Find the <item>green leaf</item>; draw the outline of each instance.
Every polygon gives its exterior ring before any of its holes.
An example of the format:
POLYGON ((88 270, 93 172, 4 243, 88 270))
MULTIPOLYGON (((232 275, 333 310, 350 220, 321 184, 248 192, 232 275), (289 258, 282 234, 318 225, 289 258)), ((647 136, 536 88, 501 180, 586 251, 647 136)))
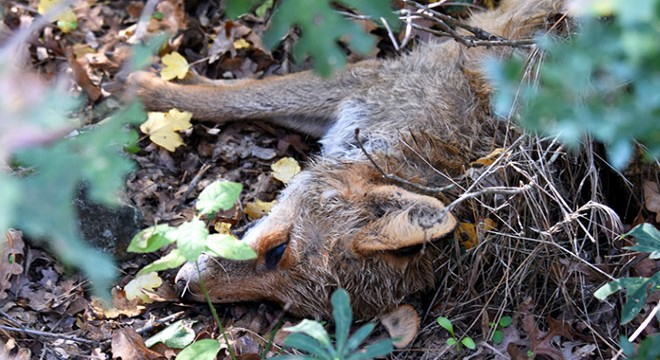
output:
POLYGON ((472 338, 467 336, 463 338, 462 337, 461 343, 467 348, 471 350, 475 350, 476 349, 476 345, 472 338))
POLYGON ((455 346, 457 343, 456 339, 452 337, 446 340, 446 344, 449 346, 455 346))
POLYGON ((512 317, 510 316, 502 316, 502 317, 499 322, 499 326, 503 328, 505 328, 511 325, 512 323, 512 317))
POLYGON ((336 69, 344 67, 346 62, 344 53, 337 43, 340 39, 346 39, 351 48, 361 53, 366 53, 375 47, 375 40, 356 23, 344 18, 332 9, 330 0, 282 0, 272 16, 271 24, 263 38, 264 44, 271 49, 284 37, 293 26, 301 27, 302 35, 293 48, 294 57, 299 61, 304 60, 307 56, 311 55, 314 61, 314 70, 323 76, 328 76, 336 69))
POLYGON ((283 330, 294 333, 301 333, 305 334, 318 341, 322 345, 326 347, 331 346, 330 338, 327 332, 324 328, 319 322, 305 319, 298 324, 294 326, 284 328, 283 330))
POLYGON ((500 330, 495 330, 492 336, 492 340, 494 344, 498 345, 502 343, 504 339, 504 335, 502 331, 500 330))
POLYGON ((180 349, 184 348, 194 341, 195 337, 195 333, 191 326, 195 323, 195 321, 185 320, 180 320, 170 325, 158 333, 145 340, 145 344, 148 348, 158 343, 163 343, 171 348, 180 349))
POLYGON ((365 360, 383 357, 392 353, 393 349, 392 340, 390 339, 382 339, 365 347, 364 349, 353 354, 347 360, 365 360))
MULTIPOLYGON (((326 360, 333 360, 333 354, 328 352, 328 346, 324 346, 316 339, 302 333, 293 333, 286 338, 284 342, 285 346, 309 353, 317 358, 326 360)), ((305 321, 310 321, 308 320, 302 320, 305 321)), ((284 329, 288 331, 288 329, 284 329)))
POLYGON ((166 255, 146 266, 139 271, 138 274, 145 274, 151 272, 155 272, 164 270, 169 269, 176 268, 182 265, 186 262, 186 258, 181 254, 179 249, 174 249, 166 255))
POLYGON ((231 19, 235 19, 240 16, 249 12, 255 7, 265 1, 263 0, 225 0, 225 12, 227 17, 231 19))
POLYGON ((201 215, 210 215, 220 210, 230 210, 238 200, 240 193, 242 190, 242 184, 228 181, 217 181, 207 186, 200 194, 196 206, 201 215))
POLYGON ((165 246, 170 244, 176 240, 167 236, 169 233, 175 229, 166 224, 161 224, 147 228, 141 231, 133 237, 127 249, 128 252, 143 253, 149 253, 160 249, 165 246))
POLYGON ((636 245, 624 248, 631 250, 650 253, 650 259, 660 259, 660 232, 652 224, 645 223, 635 227, 625 235, 635 237, 637 241, 636 245))
POLYGON ((369 323, 362 326, 356 331, 353 334, 348 340, 346 344, 346 348, 345 353, 351 353, 357 349, 367 338, 371 332, 372 332, 376 325, 375 323, 369 323))
POLYGON ((208 236, 207 236, 205 245, 207 250, 214 255, 233 260, 247 260, 256 258, 257 256, 254 250, 247 245, 246 243, 241 241, 230 235, 222 234, 213 234, 208 236))
POLYGON ((133 55, 130 60, 130 71, 135 71, 140 70, 148 66, 151 62, 152 57, 165 42, 168 38, 168 35, 165 33, 160 33, 155 36, 151 37, 146 43, 141 43, 133 47, 133 55))
POLYGON ((211 339, 202 339, 204 340, 199 340, 187 347, 183 350, 176 356, 176 360, 215 360, 216 356, 220 350, 220 344, 217 340, 211 339))
POLYGON ((266 12, 272 8, 274 4, 274 0, 266 0, 255 10, 255 14, 260 18, 264 18, 266 14, 266 12))
POLYGON ((622 309, 622 315, 621 324, 624 325, 633 320, 642 309, 646 303, 648 295, 651 289, 655 289, 660 283, 660 271, 650 278, 646 279, 642 278, 644 280, 639 287, 631 286, 626 286, 627 294, 625 303, 622 309))
POLYGON ((335 323, 335 331, 336 347, 339 354, 343 354, 344 347, 348 338, 352 319, 352 314, 349 297, 348 293, 343 289, 336 289, 331 297, 331 301, 333 308, 333 316, 335 323))
POLYGON ((176 230, 169 233, 168 236, 176 239, 177 247, 181 255, 188 261, 192 262, 196 261, 199 256, 206 248, 207 239, 209 233, 204 222, 198 218, 194 218, 193 220, 181 224, 176 230))
POLYGON ((451 322, 448 318, 440 316, 440 317, 437 318, 436 321, 439 325, 448 331, 452 336, 453 338, 454 334, 454 330, 453 326, 451 322))

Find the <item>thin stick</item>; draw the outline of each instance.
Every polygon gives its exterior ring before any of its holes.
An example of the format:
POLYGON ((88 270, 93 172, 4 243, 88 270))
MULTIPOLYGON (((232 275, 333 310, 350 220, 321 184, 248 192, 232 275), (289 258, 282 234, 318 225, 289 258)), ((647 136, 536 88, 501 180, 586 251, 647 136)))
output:
POLYGON ((55 333, 50 333, 31 329, 27 328, 20 328, 12 327, 4 325, 0 325, 0 329, 12 332, 22 333, 35 336, 42 337, 47 337, 61 339, 76 342, 83 343, 89 345, 94 346, 98 345, 98 342, 78 337, 74 335, 70 335, 55 333))
POLYGON ((355 138, 358 145, 361 150, 367 158, 381 175, 385 178, 389 180, 401 183, 427 193, 440 193, 445 192, 455 187, 455 185, 453 184, 443 187, 430 187, 415 183, 391 173, 386 173, 375 161, 372 157, 367 151, 361 141, 359 137, 359 128, 355 130, 355 138))

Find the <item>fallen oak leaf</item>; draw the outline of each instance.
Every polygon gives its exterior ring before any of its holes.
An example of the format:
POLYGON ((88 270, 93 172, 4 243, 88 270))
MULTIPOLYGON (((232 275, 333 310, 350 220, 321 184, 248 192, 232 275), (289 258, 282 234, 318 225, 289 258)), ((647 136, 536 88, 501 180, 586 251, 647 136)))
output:
POLYGON ((11 280, 14 275, 22 274, 23 270, 22 265, 25 245, 22 236, 22 232, 10 229, 4 233, 5 238, 4 241, 0 242, 0 254, 1 258, 0 263, 0 299, 3 299, 7 297, 6 291, 11 287, 11 280))
POLYGON ((162 355, 146 347, 142 338, 136 331, 129 327, 119 328, 112 333, 112 338, 111 349, 113 358, 147 360, 163 359, 162 355))
POLYGON ((656 214, 656 222, 660 223, 660 191, 658 183, 649 181, 644 181, 643 188, 643 194, 645 206, 647 210, 656 214))
POLYGON ((177 52, 172 52, 162 57, 161 61, 165 65, 161 72, 161 78, 165 80, 171 80, 175 78, 184 79, 189 69, 189 65, 186 59, 182 55, 177 52))

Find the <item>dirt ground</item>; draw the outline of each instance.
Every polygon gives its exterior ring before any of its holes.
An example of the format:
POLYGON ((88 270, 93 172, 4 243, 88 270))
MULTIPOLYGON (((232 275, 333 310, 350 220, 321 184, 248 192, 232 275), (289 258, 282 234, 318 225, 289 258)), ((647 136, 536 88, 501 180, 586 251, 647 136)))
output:
MULTIPOLYGON (((152 303, 126 299, 124 288, 138 270, 162 254, 132 256, 123 252, 124 243, 115 248, 122 276, 113 290, 114 308, 104 308, 86 292, 85 279, 63 266, 45 249, 33 246, 16 231, 9 234, 23 256, 22 272, 12 275, 5 298, 0 299, 0 339, 3 349, 0 355, 20 359, 173 359, 178 351, 161 343, 148 348, 143 344, 146 339, 178 320, 188 321, 199 339, 219 336, 207 305, 181 302, 172 285, 174 272, 162 273, 164 284, 150 295, 152 303)), ((467 304, 474 300, 445 293, 447 300, 436 306, 426 315, 420 335, 411 347, 394 353, 395 358, 526 358, 525 346, 509 351, 507 344, 535 346, 534 357, 541 359, 582 358, 606 358, 616 353, 618 335, 629 334, 635 323, 628 329, 619 327, 615 299, 607 305, 590 299, 571 308, 583 310, 574 313, 557 304, 543 301, 569 302, 577 288, 592 291, 605 280, 578 262, 554 253, 537 256, 557 257, 555 269, 528 269, 545 275, 525 276, 515 288, 516 306, 500 307, 501 302, 482 312, 467 304), (462 329, 470 328, 477 339, 490 332, 488 322, 504 312, 513 316, 513 324, 505 330, 505 345, 483 342, 478 351, 459 353, 444 344, 448 334, 433 321, 439 312, 455 314, 455 326, 462 329), (552 271, 581 273, 580 277, 560 277, 564 283, 552 277, 552 271)), ((139 142, 139 151, 132 156, 139 168, 127 180, 127 197, 144 215, 144 227, 158 223, 179 224, 193 217, 193 201, 205 186, 217 179, 235 180, 245 186, 239 203, 273 200, 284 185, 273 177, 270 165, 282 157, 292 157, 302 164, 318 150, 316 142, 293 132, 256 122, 219 125, 197 123, 183 134, 185 145, 171 153, 154 144, 145 136, 139 142)), ((130 56, 129 46, 145 2, 128 0, 110 1, 87 0, 75 3, 74 11, 79 23, 76 29, 66 33, 51 23, 29 45, 33 68, 46 81, 65 74, 79 73, 71 82, 73 90, 92 97, 87 106, 89 125, 121 105, 121 85, 116 76, 130 56)), ((266 21, 252 14, 235 21, 224 20, 217 1, 190 1, 162 0, 156 7, 158 15, 148 22, 147 32, 165 31, 172 35, 161 54, 177 51, 186 58, 196 72, 212 78, 246 78, 283 74, 306 68, 309 64, 293 64, 289 50, 296 36, 290 36, 273 53, 264 49, 260 41, 266 21)), ((273 304, 237 304, 217 307, 231 345, 243 360, 276 354, 286 334, 279 328, 297 323, 273 304)), ((598 249, 606 251, 603 256, 618 259, 597 264, 606 273, 620 275, 624 264, 635 274, 648 274, 658 270, 658 263, 645 258, 621 257, 621 245, 609 242, 598 249)), ((5 0, 0 6, 4 16, 0 29, 0 39, 37 18, 37 1, 5 0)), ((229 222, 239 237, 250 222, 242 205, 218 215, 212 223, 229 222)), ((619 206, 626 229, 652 216, 641 209, 640 201, 632 206, 619 206)), ((382 57, 396 56, 386 33, 365 21, 364 26, 380 38, 379 49, 372 55, 382 57)), ((631 179, 638 185, 647 172, 642 167, 629 170, 631 179)), ((497 266, 484 259, 484 267, 492 266, 493 276, 501 276, 497 266)), ((413 35, 414 41, 425 41, 429 34, 420 32, 413 35)), ((378 328, 372 339, 385 337, 384 329, 378 328)), ((584 251, 593 256, 596 246, 585 245, 584 251)), ((484 283, 497 282, 486 276, 478 280, 484 283)), ((471 296, 478 300, 482 294, 474 290, 471 296)), ((359 60, 357 56, 349 54, 350 61, 359 60)), ((219 359, 229 355, 223 350, 219 359)), ((618 193, 613 184, 609 191, 618 193)))

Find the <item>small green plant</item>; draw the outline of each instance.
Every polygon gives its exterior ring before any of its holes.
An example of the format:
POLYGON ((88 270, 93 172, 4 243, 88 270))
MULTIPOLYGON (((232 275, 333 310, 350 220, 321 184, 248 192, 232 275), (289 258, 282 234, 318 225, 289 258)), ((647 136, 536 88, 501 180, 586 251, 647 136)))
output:
POLYGON ((306 355, 282 355, 275 358, 279 360, 286 359, 311 359, 334 360, 353 360, 370 359, 387 355, 393 351, 392 339, 382 339, 362 348, 358 348, 374 329, 376 323, 370 323, 362 326, 349 337, 352 320, 352 313, 348 293, 342 289, 338 289, 332 295, 331 300, 333 307, 333 317, 335 325, 335 343, 333 344, 328 333, 318 321, 304 320, 296 326, 283 329, 294 333, 285 338, 284 347, 292 348, 308 354, 306 355))
POLYGON ((443 328, 448 331, 451 337, 447 339, 446 343, 450 346, 455 346, 457 350, 461 351, 461 344, 467 348, 471 350, 476 349, 476 345, 474 341, 471 337, 467 336, 463 337, 459 340, 456 336, 452 322, 448 318, 440 316, 435 321, 443 328))
POLYGON ((236 202, 242 189, 242 184, 226 181, 216 181, 208 186, 199 194, 196 206, 198 213, 193 219, 175 227, 163 224, 156 225, 145 229, 135 235, 128 247, 128 252, 145 253, 153 252, 173 243, 177 246, 166 255, 141 269, 139 275, 178 267, 187 261, 194 263, 202 252, 234 260, 245 260, 255 258, 256 254, 249 246, 229 234, 210 234, 205 223, 201 218, 205 216, 212 216, 216 211, 231 209, 236 202))
POLYGON ((489 325, 490 327, 495 329, 491 338, 494 343, 498 345, 502 343, 504 339, 504 334, 503 329, 509 327, 512 323, 512 316, 502 316, 498 322, 490 322, 489 325))
MULTIPOLYGON (((649 278, 639 277, 624 277, 608 283, 597 290, 593 295, 601 301, 618 291, 626 291, 625 302, 621 312, 621 324, 627 324, 636 317, 647 303, 647 299, 652 293, 660 291, 660 272, 657 272, 649 278)), ((638 226, 623 236, 634 236, 638 243, 625 249, 649 253, 650 259, 660 259, 660 232, 653 225, 646 223, 638 226)), ((633 359, 657 359, 660 355, 660 335, 656 334, 647 337, 641 342, 636 353, 634 346, 629 339, 624 336, 621 337, 621 347, 625 355, 633 359)), ((660 305, 656 305, 656 311, 660 305)), ((656 316, 660 319, 657 311, 656 316)))
MULTIPOLYGON (((213 255, 234 260, 244 260, 256 258, 256 253, 250 247, 233 236, 226 234, 210 234, 202 217, 211 216, 220 210, 230 210, 238 200, 242 188, 241 184, 228 181, 216 181, 208 186, 200 193, 195 207, 198 212, 193 219, 175 227, 164 224, 156 225, 143 230, 134 236, 127 250, 132 252, 141 253, 153 252, 172 244, 177 245, 168 254, 146 266, 139 271, 138 275, 143 275, 149 273, 178 267, 187 261, 196 262, 197 258, 204 252, 213 255)), ((186 347, 178 354, 177 359, 214 359, 220 350, 220 343, 214 339, 205 339, 193 342, 194 332, 191 340, 189 327, 179 324, 153 341, 158 342, 172 341, 173 336, 182 336, 188 343, 178 341, 177 345, 186 347)), ((228 343, 225 333, 215 309, 211 303, 205 286, 202 281, 202 290, 207 300, 210 309, 222 335, 228 343)), ((232 348, 228 347, 232 359, 236 358, 232 348)))

